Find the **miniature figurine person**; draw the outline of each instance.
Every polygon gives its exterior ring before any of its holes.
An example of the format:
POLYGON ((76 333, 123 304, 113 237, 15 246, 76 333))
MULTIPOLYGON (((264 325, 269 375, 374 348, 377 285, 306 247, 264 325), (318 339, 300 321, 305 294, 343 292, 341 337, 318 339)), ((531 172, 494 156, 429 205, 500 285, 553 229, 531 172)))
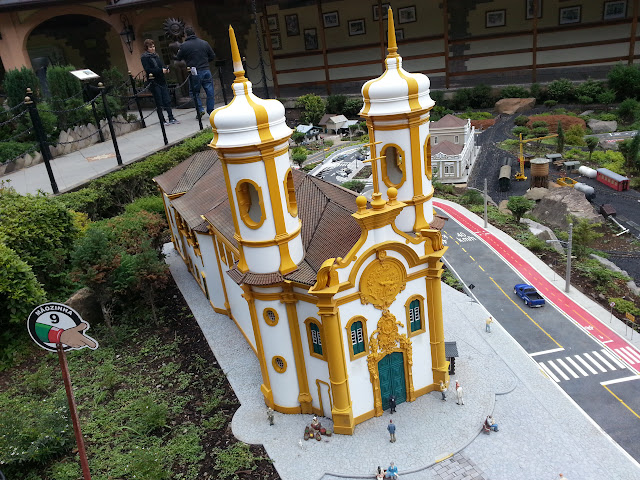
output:
POLYGON ((311 423, 311 427, 315 430, 320 430, 321 426, 317 418, 317 416, 314 416, 311 423))
POLYGON ((495 431, 496 433, 498 430, 498 426, 491 415, 488 415, 485 421, 485 425, 491 430, 495 431))
POLYGON ((394 395, 391 395, 389 398, 390 412, 391 414, 396 412, 396 399, 394 395))
POLYGON ((376 480, 383 480, 384 476, 384 474, 380 466, 378 466, 376 476, 375 475, 376 480))
POLYGON ((390 479, 397 480, 398 478, 398 470, 394 463, 395 462, 391 462, 385 473, 385 478, 390 479))
POLYGON ((458 381, 456 381, 456 386, 457 404, 460 405, 464 405, 463 394, 463 390, 458 381))
POLYGON ((394 443, 396 440, 395 436, 396 426, 391 419, 388 426, 387 427, 388 432, 389 430, 390 438, 390 443, 394 443))
POLYGON ((269 425, 271 426, 274 425, 274 412, 272 408, 268 406, 267 411, 267 417, 269 421, 269 425))
POLYGON ((439 386, 442 396, 442 401, 446 401, 446 395, 445 393, 447 388, 443 381, 440 381, 440 386, 439 386))
POLYGON ((489 316, 486 321, 486 324, 485 329, 487 333, 491 333, 491 324, 493 321, 493 320, 492 316, 489 316))

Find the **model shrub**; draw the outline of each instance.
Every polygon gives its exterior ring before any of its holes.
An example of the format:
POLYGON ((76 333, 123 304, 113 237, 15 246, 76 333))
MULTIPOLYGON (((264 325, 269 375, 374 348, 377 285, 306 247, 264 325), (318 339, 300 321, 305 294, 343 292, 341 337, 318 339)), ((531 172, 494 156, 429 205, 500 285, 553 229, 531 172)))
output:
POLYGON ((609 303, 614 301, 615 305, 614 309, 618 312, 622 314, 629 313, 637 317, 640 316, 640 308, 636 307, 633 301, 628 300, 618 297, 608 298, 609 303))
POLYGON ((441 119, 443 117, 448 114, 454 114, 453 110, 451 110, 445 107, 440 105, 435 105, 437 106, 434 106, 430 113, 430 120, 433 121, 437 121, 441 119))
POLYGON ((589 136, 585 138, 585 142, 587 147, 589 151, 589 156, 588 160, 591 161, 591 158, 594 151, 598 144, 599 143, 598 138, 589 136))
POLYGON ((38 79, 33 70, 23 66, 20 70, 14 69, 6 71, 3 83, 3 88, 7 96, 9 107, 13 107, 24 101, 26 94, 27 96, 26 89, 30 87, 38 99, 40 96, 40 87, 38 79))
POLYGON ((520 126, 524 126, 528 124, 529 123, 529 119, 527 116, 523 115, 518 115, 514 120, 515 125, 520 126))
POLYGON ((517 137, 521 134, 524 136, 528 135, 530 132, 529 128, 525 126, 519 126, 512 129, 512 134, 516 136, 517 137))
POLYGON ((598 121, 599 120, 606 121, 615 121, 617 120, 617 116, 615 114, 611 113, 602 113, 597 116, 598 121))
POLYGON ((608 87, 614 91, 618 100, 623 100, 626 98, 638 98, 640 95, 640 69, 634 65, 628 65, 618 64, 609 71, 608 78, 608 87))
POLYGON ((476 190, 468 189, 460 198, 460 203, 463 205, 484 205, 484 197, 482 193, 476 190))
POLYGON ((549 108, 552 108, 557 105, 558 101, 554 100, 546 100, 545 102, 544 100, 544 105, 549 108))
POLYGON ((632 98, 627 98, 619 104, 617 114, 621 121, 627 123, 631 123, 635 121, 640 115, 640 102, 632 98))
POLYGON ((539 120, 535 121, 533 121, 531 125, 532 128, 536 128, 543 127, 547 128, 547 122, 539 120))
POLYGON ((344 109, 347 98, 345 95, 329 95, 326 100, 326 106, 325 111, 328 113, 337 114, 335 115, 343 114, 344 109))
POLYGON ((585 132, 586 134, 585 128, 577 124, 574 124, 567 130, 565 136, 565 140, 567 144, 572 145, 582 146, 586 145, 584 138, 585 132))
POLYGON ((294 131, 291 137, 295 144, 296 143, 298 145, 303 142, 306 137, 305 133, 297 131, 294 131))
POLYGON ((549 133, 549 129, 545 126, 543 127, 538 127, 533 129, 533 132, 536 137, 543 137, 548 135, 549 133))
POLYGON ((558 79, 550 83, 547 87, 547 95, 550 99, 555 100, 562 103, 568 103, 572 101, 574 97, 575 88, 573 84, 570 80, 566 79, 558 79))
POLYGON ((363 106, 363 102, 362 98, 349 98, 345 103, 343 111, 343 115, 349 118, 358 118, 359 113, 363 106))
POLYGON ((608 109, 611 104, 615 102, 616 98, 616 95, 614 91, 607 89, 606 89, 596 97, 597 102, 598 102, 605 105, 607 109, 608 109))
POLYGON ((467 112, 460 114, 456 115, 457 117, 462 119, 479 120, 484 120, 493 118, 493 115, 489 112, 479 112, 467 111, 467 112))
POLYGON ((578 98, 581 96, 589 97, 594 99, 604 91, 604 86, 602 82, 596 81, 592 79, 588 79, 588 80, 582 83, 577 85, 575 89, 575 94, 578 98))
POLYGON ((585 105, 587 105, 593 103, 594 103, 594 98, 589 96, 583 95, 578 95, 577 98, 578 103, 585 105))
POLYGON ((545 99, 546 93, 546 89, 543 88, 540 84, 536 83, 535 83, 531 85, 530 92, 532 97, 535 97, 538 102, 546 100, 545 99))
POLYGON ((511 196, 508 201, 507 207, 512 213, 514 219, 518 224, 524 214, 528 211, 532 209, 535 204, 536 203, 521 196, 511 196))
POLYGON ((308 94, 299 97, 296 101, 296 105, 303 108, 304 110, 301 115, 301 123, 317 125, 320 121, 325 112, 325 103, 319 96, 312 94, 308 94))
POLYGON ((126 114, 128 99, 123 97, 128 97, 129 93, 130 82, 128 78, 123 75, 115 66, 102 71, 101 74, 102 83, 107 87, 107 91, 114 103, 109 105, 112 115, 115 116, 118 114, 126 114))
POLYGON ((359 180, 350 180, 341 184, 342 187, 353 191, 357 193, 361 193, 364 189, 365 188, 365 184, 363 181, 359 180))
POLYGON ((500 92, 500 98, 526 98, 531 96, 529 91, 523 87, 515 85, 510 85, 503 88, 500 92))
POLYGON ((303 152, 297 152, 291 154, 291 159, 294 163, 300 167, 301 167, 304 162, 305 162, 307 158, 307 154, 303 152))
POLYGON ((153 195, 149 196, 143 197, 137 199, 133 202, 125 206, 125 214, 135 214, 141 211, 145 211, 150 213, 154 213, 164 217, 166 213, 164 203, 160 195, 153 195))
POLYGON ((463 88, 455 91, 454 95, 450 102, 451 108, 458 111, 465 110, 471 106, 471 100, 472 94, 471 89, 463 88))

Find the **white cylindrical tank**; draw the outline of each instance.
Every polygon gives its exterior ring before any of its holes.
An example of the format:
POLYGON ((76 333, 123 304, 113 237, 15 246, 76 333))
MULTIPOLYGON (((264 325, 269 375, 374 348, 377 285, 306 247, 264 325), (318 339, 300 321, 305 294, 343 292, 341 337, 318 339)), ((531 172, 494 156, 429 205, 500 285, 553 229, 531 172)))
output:
POLYGON ((582 193, 584 193, 587 200, 591 200, 591 199, 595 198, 595 190, 593 187, 583 183, 577 183, 574 185, 574 189, 582 193))
POLYGON ((583 176, 590 178, 596 178, 597 174, 597 171, 591 168, 584 166, 580 166, 578 170, 578 173, 583 176))

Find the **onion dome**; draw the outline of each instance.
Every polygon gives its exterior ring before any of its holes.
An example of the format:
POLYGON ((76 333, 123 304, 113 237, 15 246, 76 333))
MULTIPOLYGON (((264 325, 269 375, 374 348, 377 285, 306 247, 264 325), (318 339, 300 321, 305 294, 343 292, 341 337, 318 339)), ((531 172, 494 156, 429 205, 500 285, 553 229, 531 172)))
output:
POLYGON ((366 82, 362 88, 362 93, 364 100, 364 106, 360 113, 361 116, 392 115, 409 113, 429 109, 436 103, 429 96, 430 81, 426 75, 406 72, 402 67, 402 58, 397 53, 397 48, 393 18, 393 11, 389 7, 388 18, 388 54, 385 60, 385 71, 380 77, 366 82))
POLYGON ((214 135, 210 146, 217 148, 239 147, 256 145, 286 139, 292 134, 292 130, 285 124, 285 109, 281 102, 274 100, 263 100, 252 93, 252 83, 246 78, 233 29, 230 25, 229 30, 235 79, 232 85, 234 97, 230 104, 215 109, 210 116, 210 121, 214 135))

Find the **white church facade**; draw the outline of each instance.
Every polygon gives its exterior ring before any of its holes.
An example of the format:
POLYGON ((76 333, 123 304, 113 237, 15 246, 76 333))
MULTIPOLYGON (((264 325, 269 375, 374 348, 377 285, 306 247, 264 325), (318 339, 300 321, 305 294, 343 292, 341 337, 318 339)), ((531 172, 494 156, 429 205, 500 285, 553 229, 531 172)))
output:
POLYGON ((284 107, 278 100, 264 100, 254 95, 245 76, 232 28, 230 34, 235 74, 233 102, 210 113, 213 136, 209 151, 199 153, 155 179, 163 195, 173 243, 215 311, 233 320, 260 362, 262 381, 260 388, 267 406, 284 413, 312 413, 333 419, 335 433, 352 435, 356 425, 382 413, 393 394, 398 404, 412 401, 450 381, 445 350, 441 297, 442 257, 446 250, 440 231, 446 220, 434 214, 429 125, 429 112, 434 104, 429 95, 429 80, 425 75, 407 73, 397 52, 392 13, 389 9, 389 44, 385 74, 363 85, 364 106, 360 114, 368 125, 375 193, 369 203, 366 198, 292 168, 288 147, 292 130, 285 124, 284 107))

